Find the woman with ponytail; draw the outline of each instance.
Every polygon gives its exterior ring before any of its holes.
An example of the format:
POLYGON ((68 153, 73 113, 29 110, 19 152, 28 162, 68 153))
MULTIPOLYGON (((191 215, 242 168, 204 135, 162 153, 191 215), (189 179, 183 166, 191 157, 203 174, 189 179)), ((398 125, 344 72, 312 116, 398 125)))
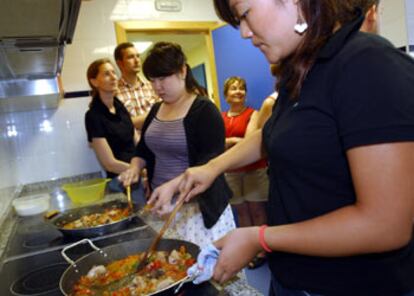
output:
POLYGON ((278 102, 262 130, 256 131, 220 156, 199 167, 187 169, 177 187, 169 190, 178 192, 188 200, 202 192, 222 172, 256 161, 266 154, 268 160, 269 196, 267 211, 267 225, 238 228, 213 244, 220 251, 213 275, 214 280, 224 282, 249 263, 256 254, 265 250, 271 272, 270 295, 285 296, 299 295, 352 296, 410 296, 414 295, 414 250, 413 227, 414 203, 414 60, 380 36, 359 32, 365 16, 354 0, 214 0, 217 13, 221 19, 238 28, 242 37, 250 40, 264 55, 269 63, 277 64, 277 81, 278 102))
MULTIPOLYGON (((125 190, 117 177, 120 173, 129 168, 129 163, 134 154, 135 146, 138 140, 138 136, 133 125, 128 112, 122 103, 115 95, 117 88, 117 78, 114 67, 109 59, 104 58, 93 61, 87 69, 87 80, 91 88, 91 93, 92 99, 89 108, 85 115, 85 125, 89 144, 94 151, 98 160, 106 172, 107 178, 112 178, 108 185, 111 191, 117 192, 125 190)), ((139 204, 144 204, 145 202, 143 187, 139 183, 132 186, 132 197, 134 201, 139 204)))
MULTIPOLYGON (((154 45, 143 64, 143 73, 152 84, 153 88, 162 101, 154 105, 144 123, 142 135, 130 168, 120 176, 125 186, 138 181, 139 173, 143 168, 147 168, 151 189, 164 193, 162 183, 179 182, 178 176, 190 167, 204 164, 224 151, 225 143, 225 135, 224 124, 220 113, 216 107, 206 96, 206 90, 200 86, 194 78, 181 47, 177 44, 165 42, 159 42, 154 45)), ((175 222, 171 227, 179 234, 181 239, 188 240, 199 245, 204 246, 221 237, 231 230, 235 228, 232 212, 228 201, 231 196, 231 192, 225 181, 224 176, 220 175, 207 191, 197 197, 193 202, 185 204, 176 217, 175 222)), ((173 194, 167 194, 168 197, 163 199, 164 205, 157 213, 163 215, 170 212, 175 201, 173 194)), ((153 203, 158 200, 154 198, 149 203, 153 203)))

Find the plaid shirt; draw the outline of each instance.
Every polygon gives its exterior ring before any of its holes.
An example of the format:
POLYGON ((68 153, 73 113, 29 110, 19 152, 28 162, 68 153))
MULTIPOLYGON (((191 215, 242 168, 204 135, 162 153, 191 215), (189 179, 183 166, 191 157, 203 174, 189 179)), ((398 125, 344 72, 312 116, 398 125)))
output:
POLYGON ((153 104, 159 100, 151 86, 150 82, 144 82, 138 77, 138 84, 135 88, 129 84, 122 78, 118 82, 118 90, 117 97, 124 105, 132 117, 145 114, 149 111, 153 104))

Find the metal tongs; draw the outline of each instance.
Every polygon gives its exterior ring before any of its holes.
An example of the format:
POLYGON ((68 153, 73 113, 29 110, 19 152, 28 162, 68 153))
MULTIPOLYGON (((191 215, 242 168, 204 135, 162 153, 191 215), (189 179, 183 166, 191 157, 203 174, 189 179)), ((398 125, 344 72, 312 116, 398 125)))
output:
POLYGON ((180 209, 183 204, 184 204, 185 198, 178 199, 173 210, 161 229, 157 236, 155 237, 147 251, 144 254, 144 255, 141 260, 136 269, 136 272, 138 272, 144 268, 148 262, 149 257, 153 254, 157 247, 159 242, 167 229, 176 215, 176 214, 180 209))
POLYGON ((201 270, 197 270, 194 274, 190 276, 188 275, 184 278, 183 279, 176 289, 174 290, 174 294, 177 294, 184 284, 189 283, 187 282, 192 282, 194 280, 201 274, 201 270))

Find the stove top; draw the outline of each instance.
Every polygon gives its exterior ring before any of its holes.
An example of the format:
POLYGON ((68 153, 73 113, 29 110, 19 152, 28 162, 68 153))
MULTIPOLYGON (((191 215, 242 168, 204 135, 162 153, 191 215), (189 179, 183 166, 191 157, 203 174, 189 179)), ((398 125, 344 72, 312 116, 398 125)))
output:
MULTIPOLYGON (((65 246, 74 243, 82 238, 71 237, 65 236, 50 223, 44 221, 42 215, 37 215, 30 217, 19 217, 16 223, 16 228, 12 237, 8 244, 8 248, 6 252, 7 259, 16 257, 32 255, 34 253, 49 251, 55 249, 60 249, 65 246)), ((109 234, 92 238, 89 240, 96 241, 124 234, 144 230, 149 231, 148 227, 139 217, 134 217, 124 230, 109 234)), ((152 235, 155 233, 151 230, 152 235)))
MULTIPOLYGON (((4 296, 8 295, 29 296, 54 296, 63 295, 60 291, 59 284, 60 278, 63 273, 70 265, 61 257, 60 250, 54 250, 49 252, 40 253, 30 256, 22 257, 5 262, 0 272, 0 295, 4 296)), ((177 295, 182 296, 209 296, 218 295, 218 290, 212 284, 207 282, 201 285, 194 285, 190 283, 183 286, 177 295)), ((82 245, 67 251, 72 259, 76 260, 92 251, 86 245, 82 245)), ((95 243, 100 247, 104 247, 109 241, 101 241, 95 243)), ((172 291, 168 291, 159 295, 171 295, 172 291)))
MULTIPOLYGON (((0 270, 0 295, 33 296, 53 296, 62 295, 59 286, 60 277, 69 266, 60 253, 65 246, 72 244, 80 239, 66 237, 50 224, 44 222, 42 217, 38 216, 19 218, 14 232, 8 244, 2 266, 0 270)), ((155 231, 149 227, 140 219, 136 217, 124 230, 89 239, 100 248, 127 241, 154 237, 155 231)), ((208 282, 197 286, 190 283, 185 285, 177 295, 182 296, 203 296, 218 295, 218 290, 208 282)), ((65 252, 73 261, 93 251, 88 244, 82 244, 70 249, 65 252)), ((170 292, 159 295, 168 295, 170 292)))

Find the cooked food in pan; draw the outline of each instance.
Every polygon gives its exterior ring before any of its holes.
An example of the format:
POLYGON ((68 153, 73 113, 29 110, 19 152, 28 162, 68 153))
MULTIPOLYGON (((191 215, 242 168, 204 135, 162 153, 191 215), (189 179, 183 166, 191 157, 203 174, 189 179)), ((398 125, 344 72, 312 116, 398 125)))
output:
POLYGON ((157 251, 149 257, 148 264, 137 273, 136 269, 140 261, 144 257, 144 252, 129 256, 123 259, 114 261, 106 266, 101 265, 95 266, 89 271, 87 275, 82 276, 73 288, 72 296, 89 295, 118 296, 124 296, 147 295, 163 289, 181 280, 186 277, 186 270, 195 263, 195 259, 186 250, 185 246, 180 246, 178 250, 172 250, 171 252, 161 251, 157 251))
POLYGON ((80 218, 76 220, 66 223, 62 223, 61 226, 64 229, 75 229, 95 227, 116 222, 123 219, 128 217, 131 213, 129 207, 125 208, 115 208, 105 209, 103 212, 84 215, 80 218))

